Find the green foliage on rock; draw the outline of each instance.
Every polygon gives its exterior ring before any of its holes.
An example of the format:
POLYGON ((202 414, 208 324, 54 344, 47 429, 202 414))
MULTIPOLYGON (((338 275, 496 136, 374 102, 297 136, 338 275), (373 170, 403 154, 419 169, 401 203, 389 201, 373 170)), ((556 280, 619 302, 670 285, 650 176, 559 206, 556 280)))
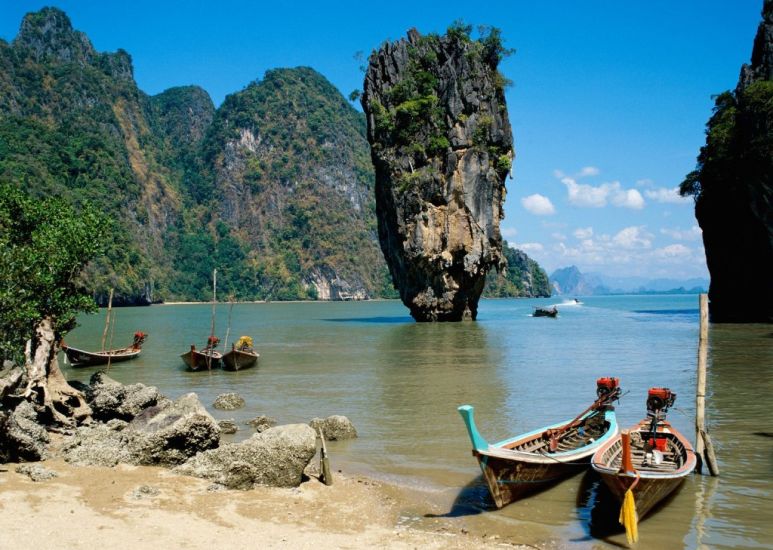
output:
POLYGON ((7 184, 0 184, 0 359, 10 358, 21 362, 25 342, 31 338, 35 325, 45 317, 53 318, 55 331, 61 336, 74 326, 76 313, 95 310, 94 301, 80 278, 84 266, 101 253, 108 226, 105 217, 89 205, 83 205, 77 210, 61 199, 36 199, 7 184))
POLYGON ((551 295, 551 289, 547 273, 533 260, 523 252, 509 246, 506 241, 503 241, 503 253, 507 262, 507 266, 502 272, 488 272, 483 294, 486 297, 547 297, 551 295))

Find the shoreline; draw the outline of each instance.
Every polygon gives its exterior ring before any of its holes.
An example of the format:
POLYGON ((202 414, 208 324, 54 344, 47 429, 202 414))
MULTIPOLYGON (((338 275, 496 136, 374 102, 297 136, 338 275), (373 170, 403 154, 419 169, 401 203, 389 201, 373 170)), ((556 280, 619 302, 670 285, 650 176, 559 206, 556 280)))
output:
POLYGON ((335 473, 333 486, 326 486, 313 477, 296 488, 256 487, 248 491, 213 489, 209 481, 177 474, 163 467, 119 465, 113 468, 74 466, 56 458, 36 464, 59 474, 56 478, 37 482, 16 471, 17 463, 6 463, 0 469, 0 528, 3 541, 9 548, 46 547, 55 539, 58 547, 91 548, 97 539, 101 545, 113 548, 147 549, 184 547, 194 549, 263 547, 272 548, 331 548, 354 547, 425 548, 529 548, 534 546, 519 544, 511 535, 481 533, 463 517, 433 517, 416 526, 407 511, 415 505, 415 496, 403 487, 364 476, 335 473))

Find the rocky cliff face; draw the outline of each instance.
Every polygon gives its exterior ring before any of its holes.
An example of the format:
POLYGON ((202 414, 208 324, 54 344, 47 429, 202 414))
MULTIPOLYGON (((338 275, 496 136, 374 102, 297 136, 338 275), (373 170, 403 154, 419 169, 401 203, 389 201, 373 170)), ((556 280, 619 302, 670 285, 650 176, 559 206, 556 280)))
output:
POLYGON ((709 295, 711 319, 715 322, 773 322, 773 0, 764 0, 763 19, 756 36, 750 65, 743 66, 736 90, 717 95, 715 111, 707 125, 707 140, 699 155, 697 169, 687 176, 681 187, 682 194, 693 194, 696 199, 696 216, 702 229, 708 267, 711 275, 709 295))
POLYGON ((385 44, 370 56, 362 101, 367 118, 372 160, 376 171, 376 194, 379 240, 396 288, 414 318, 421 321, 454 321, 476 318, 478 301, 489 269, 503 265, 499 226, 505 194, 505 180, 513 160, 512 137, 504 96, 504 80, 496 68, 504 52, 497 31, 479 40, 471 40, 468 29, 455 28, 443 36, 422 36, 413 29, 404 40, 385 44))

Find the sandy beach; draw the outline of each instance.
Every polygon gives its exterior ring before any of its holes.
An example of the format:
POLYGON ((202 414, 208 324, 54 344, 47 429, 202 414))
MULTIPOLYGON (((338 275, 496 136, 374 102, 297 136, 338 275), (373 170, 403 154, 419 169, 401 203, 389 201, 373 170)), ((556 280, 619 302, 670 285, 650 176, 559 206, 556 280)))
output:
POLYGON ((101 547, 123 549, 187 548, 191 549, 236 548, 491 548, 525 547, 502 536, 471 532, 461 518, 436 518, 431 530, 408 527, 400 514, 408 498, 402 489, 367 478, 337 473, 333 486, 326 486, 314 478, 293 489, 258 487, 250 491, 214 490, 209 481, 178 475, 164 468, 121 465, 115 468, 77 467, 56 459, 39 464, 57 474, 56 478, 35 482, 26 475, 16 472, 17 464, 0 464, 0 548, 88 548, 101 547))

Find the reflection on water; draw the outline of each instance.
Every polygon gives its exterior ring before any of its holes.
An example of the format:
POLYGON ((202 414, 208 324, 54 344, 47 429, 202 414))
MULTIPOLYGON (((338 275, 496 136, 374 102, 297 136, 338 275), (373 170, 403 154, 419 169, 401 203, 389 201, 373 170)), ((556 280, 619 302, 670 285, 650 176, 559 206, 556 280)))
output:
MULTIPOLYGON (((594 400, 596 377, 619 376, 626 392, 617 408, 620 425, 631 425, 644 416, 647 387, 668 386, 679 395, 669 417, 673 424, 692 439, 698 327, 697 296, 615 296, 582 298, 583 304, 558 304, 559 318, 548 320, 530 317, 534 307, 553 304, 557 300, 482 300, 477 323, 415 324, 399 302, 262 304, 239 304, 234 307, 229 342, 244 334, 252 336, 261 355, 259 367, 237 372, 186 372, 179 357, 193 343, 202 346, 209 332, 210 307, 205 304, 118 309, 114 345, 127 343, 136 329, 150 334, 140 359, 112 366, 110 375, 121 381, 150 383, 172 398, 194 390, 209 407, 220 392, 235 391, 243 395, 248 406, 236 411, 212 411, 216 418, 233 418, 242 425, 237 440, 253 433, 243 422, 263 413, 283 422, 306 422, 317 415, 344 414, 350 417, 361 435, 357 440, 329 443, 334 467, 368 473, 416 488, 421 496, 405 514, 420 523, 435 516, 464 517, 485 532, 517 532, 521 542, 556 541, 560 546, 605 548, 625 544, 625 536, 617 523, 618 508, 597 479, 588 473, 570 478, 541 493, 500 510, 494 510, 456 408, 465 402, 474 405, 481 434, 493 441, 574 416, 594 400)), ((773 386, 773 340, 770 325, 713 326, 710 333, 707 417, 722 471, 720 480, 691 476, 666 506, 641 521, 639 548, 761 547, 773 540, 768 520, 773 484, 773 425, 770 418, 773 386)), ((87 349, 99 346, 105 312, 85 318, 67 342, 87 349)), ((96 368, 66 369, 69 376, 86 381, 96 368)), ((218 336, 225 337, 227 306, 218 310, 218 336)))

